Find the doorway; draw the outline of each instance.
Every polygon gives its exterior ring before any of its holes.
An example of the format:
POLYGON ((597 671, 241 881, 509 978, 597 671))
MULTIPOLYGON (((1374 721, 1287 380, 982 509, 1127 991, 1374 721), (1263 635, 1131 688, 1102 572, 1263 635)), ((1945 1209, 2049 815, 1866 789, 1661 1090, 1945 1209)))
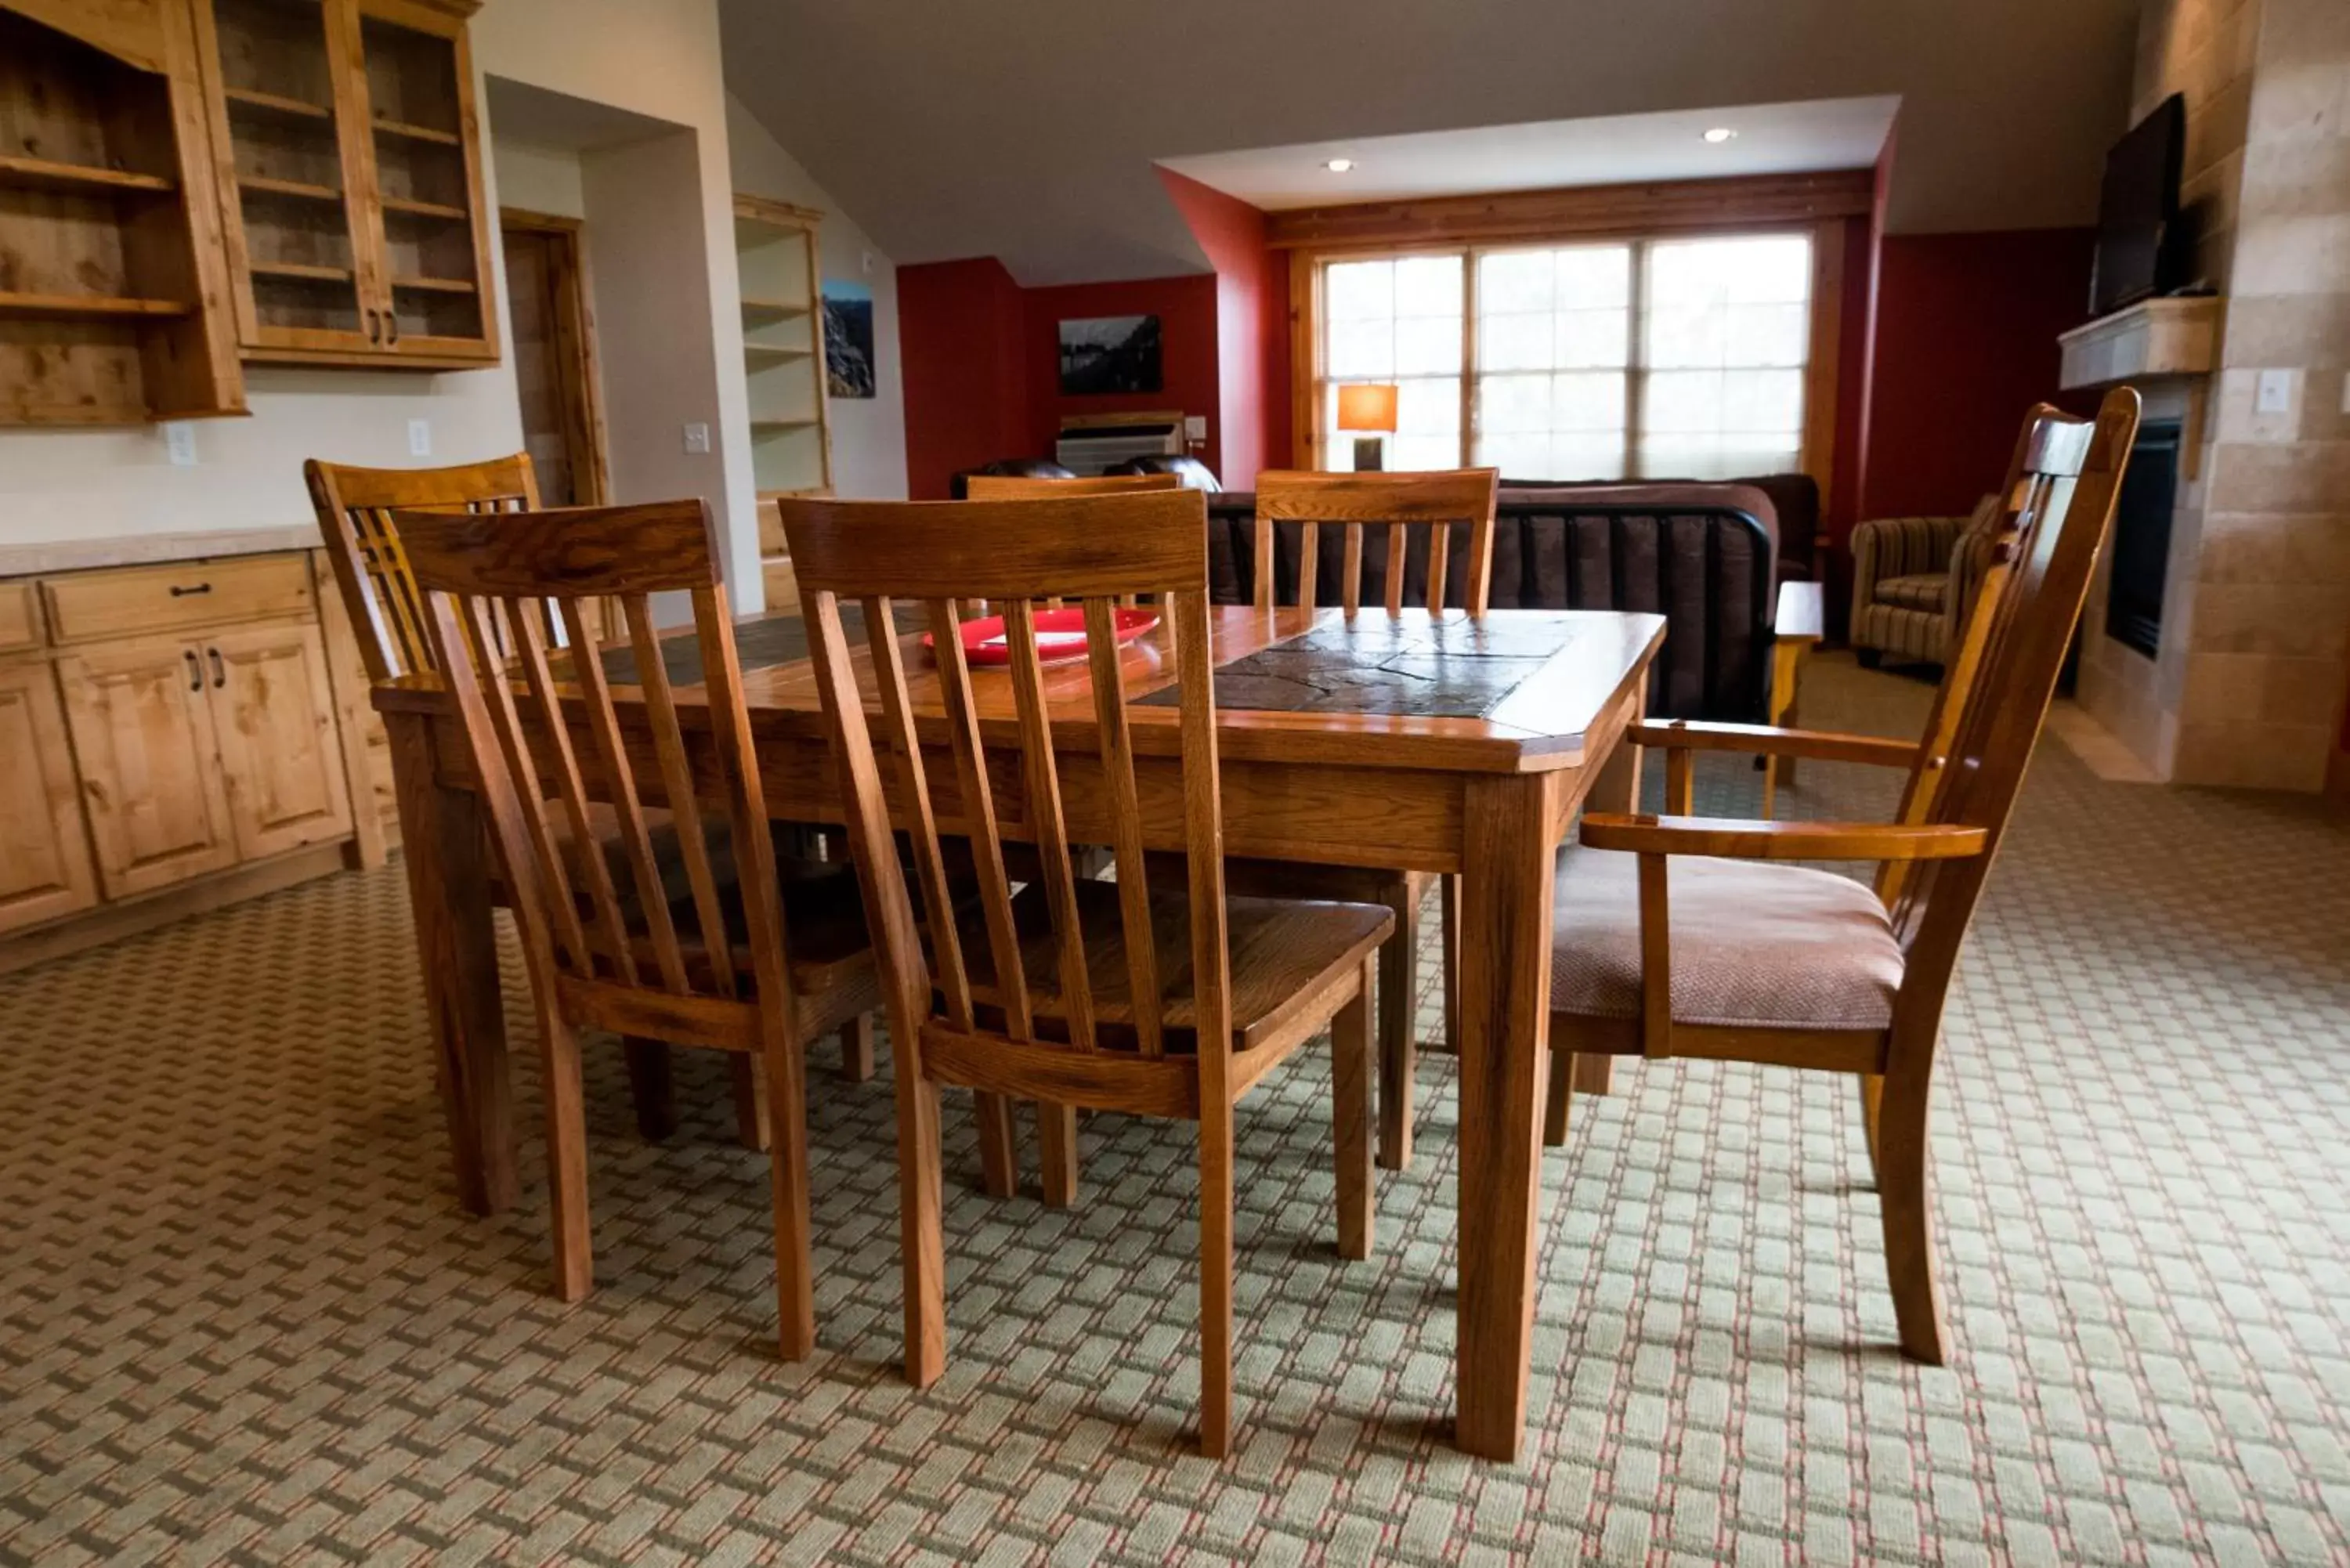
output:
POLYGON ((512 313, 511 334, 525 448, 536 470, 542 504, 552 506, 604 504, 609 501, 609 471, 582 223, 577 219, 508 208, 501 211, 501 226, 512 313))

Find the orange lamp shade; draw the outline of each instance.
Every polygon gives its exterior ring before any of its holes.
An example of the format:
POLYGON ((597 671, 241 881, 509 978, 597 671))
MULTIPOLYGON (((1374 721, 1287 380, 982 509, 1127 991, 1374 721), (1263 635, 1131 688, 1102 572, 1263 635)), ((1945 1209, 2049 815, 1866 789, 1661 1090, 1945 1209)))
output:
POLYGON ((1342 385, 1338 389, 1336 427, 1344 431, 1393 432, 1398 427, 1398 388, 1393 385, 1342 385))

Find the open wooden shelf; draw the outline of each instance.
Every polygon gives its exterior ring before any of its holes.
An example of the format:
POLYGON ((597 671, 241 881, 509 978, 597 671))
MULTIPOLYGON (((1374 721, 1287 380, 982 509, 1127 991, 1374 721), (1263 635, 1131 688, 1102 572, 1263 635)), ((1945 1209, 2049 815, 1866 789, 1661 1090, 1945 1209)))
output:
POLYGON ((813 348, 802 347, 783 347, 746 342, 743 348, 747 358, 785 361, 809 358, 813 353, 813 348))
POLYGON ((231 106, 282 117, 330 124, 335 117, 331 109, 302 99, 258 90, 231 87, 223 89, 223 97, 231 106))
POLYGON ((752 420, 749 426, 754 432, 785 432, 818 427, 824 421, 813 417, 784 420, 752 420))
POLYGON ((409 290, 455 295, 473 295, 479 292, 477 286, 470 280, 409 276, 393 278, 392 285, 396 290, 409 290))
POLYGON ((91 192, 97 193, 167 194, 178 190, 175 181, 160 176, 17 156, 0 156, 0 187, 91 192))
POLYGON ((385 195, 380 203, 387 213, 452 221, 463 221, 471 217, 466 209, 454 205, 385 195))
POLYGON ((130 297, 0 292, 0 317, 82 317, 87 318, 170 318, 192 316, 197 307, 190 302, 130 297))
POLYGON ((258 176, 240 176, 237 182, 240 191, 249 194, 339 204, 345 200, 341 192, 328 186, 303 182, 258 176))
POLYGON ((255 261, 249 269, 255 277, 290 280, 340 283, 353 281, 354 274, 351 268, 303 263, 255 261))
POLYGON ((743 314, 746 323, 762 321, 769 322, 797 318, 811 314, 811 303, 760 299, 746 297, 741 301, 743 314))
POLYGON ((372 122, 378 133, 406 140, 458 148, 463 144, 462 137, 456 133, 379 117, 372 122))

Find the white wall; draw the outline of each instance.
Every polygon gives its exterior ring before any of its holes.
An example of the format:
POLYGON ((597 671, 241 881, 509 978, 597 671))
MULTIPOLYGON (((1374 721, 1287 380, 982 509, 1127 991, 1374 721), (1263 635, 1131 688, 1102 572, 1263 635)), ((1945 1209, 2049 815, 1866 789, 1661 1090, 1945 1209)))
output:
POLYGON ((556 216, 584 220, 586 209, 580 151, 573 148, 540 144, 510 136, 493 135, 490 150, 501 206, 556 216))
POLYGON ((840 497, 866 499, 903 499, 909 494, 896 270, 892 262, 737 99, 727 99, 729 143, 736 190, 823 211, 827 214, 820 229, 820 263, 823 277, 864 283, 873 295, 877 396, 872 400, 831 399, 830 403, 835 491, 840 497))

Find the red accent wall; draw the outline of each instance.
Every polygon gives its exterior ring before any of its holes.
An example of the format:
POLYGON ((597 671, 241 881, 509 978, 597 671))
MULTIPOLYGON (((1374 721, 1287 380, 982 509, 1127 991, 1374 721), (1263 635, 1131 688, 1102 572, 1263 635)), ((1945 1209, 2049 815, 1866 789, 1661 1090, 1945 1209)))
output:
POLYGON ((1003 458, 1026 454, 1032 450, 1024 294, 998 260, 984 257, 900 267, 898 274, 901 369, 905 401, 910 493, 913 499, 947 499, 953 472, 1003 458))
POLYGON ((1172 409, 1208 418, 1207 442, 1197 453, 1222 476, 1217 279, 1210 274, 1165 278, 1022 289, 1024 316, 1024 373, 1027 381, 1027 431, 1022 443, 991 456, 1051 456, 1064 416, 1172 409), (1065 397, 1059 392, 1057 327, 1061 319, 1154 314, 1160 317, 1163 383, 1157 392, 1065 397))
POLYGON ((2085 320, 2094 230, 2063 229, 1885 236, 1882 242, 1862 517, 1963 514, 2002 481, 2025 410, 2035 400, 2061 401, 2057 336, 2085 320))
POLYGON ((1265 215, 1260 209, 1187 177, 1161 169, 1159 175, 1215 269, 1220 402, 1220 462, 1211 462, 1228 489, 1250 489, 1262 468, 1287 466, 1286 255, 1268 248, 1265 215))

